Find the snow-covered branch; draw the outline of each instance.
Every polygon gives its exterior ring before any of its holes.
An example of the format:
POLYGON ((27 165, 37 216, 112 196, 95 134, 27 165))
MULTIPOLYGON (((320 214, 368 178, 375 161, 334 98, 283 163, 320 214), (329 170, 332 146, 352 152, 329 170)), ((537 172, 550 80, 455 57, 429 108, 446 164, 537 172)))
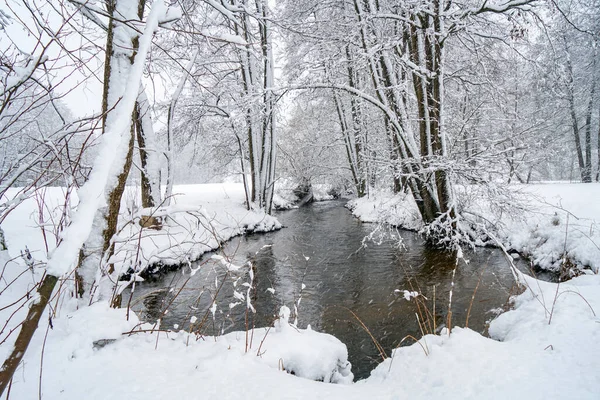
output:
POLYGON ((166 10, 165 3, 161 0, 155 1, 146 22, 144 32, 139 41, 139 49, 127 80, 124 96, 117 105, 115 111, 116 115, 111 125, 107 127, 102 139, 101 147, 88 180, 78 193, 80 200, 78 208, 73 215, 72 222, 63 233, 63 240, 60 244, 52 253, 48 261, 47 270, 50 275, 61 276, 69 273, 75 265, 81 247, 90 234, 96 210, 105 202, 105 188, 108 181, 114 178, 110 176, 115 161, 115 154, 119 153, 119 148, 127 143, 122 138, 129 131, 131 123, 131 117, 138 93, 146 57, 150 48, 152 38, 161 18, 166 10))

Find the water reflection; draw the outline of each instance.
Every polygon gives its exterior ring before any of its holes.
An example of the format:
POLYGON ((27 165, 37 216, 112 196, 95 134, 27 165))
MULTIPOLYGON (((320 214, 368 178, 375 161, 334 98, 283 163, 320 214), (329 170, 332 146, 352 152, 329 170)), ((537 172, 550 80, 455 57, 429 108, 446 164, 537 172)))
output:
MULTIPOLYGON (((278 308, 284 304, 292 309, 299 303, 297 318, 300 328, 310 324, 314 329, 335 335, 347 345, 356 378, 365 378, 381 358, 363 323, 388 354, 408 335, 420 337, 422 328, 430 329, 439 328, 446 320, 449 292, 456 260, 452 255, 426 246, 419 236, 410 232, 395 232, 403 241, 398 247, 398 240, 383 239, 380 244, 369 242, 363 247, 363 240, 375 227, 371 224, 364 224, 352 217, 339 201, 315 204, 296 210, 279 213, 277 217, 287 228, 277 232, 234 239, 224 247, 223 253, 232 258, 234 263, 240 266, 253 259, 255 272, 250 298, 256 314, 246 313, 245 303, 239 300, 239 294, 246 294, 249 290, 243 283, 251 283, 247 266, 236 272, 227 272, 222 264, 205 260, 196 264, 202 267, 191 277, 189 268, 167 274, 160 281, 139 285, 134 297, 140 297, 158 288, 168 286, 175 295, 167 313, 162 319, 163 327, 172 328, 176 323, 180 328, 189 329, 192 316, 202 323, 204 333, 210 334, 245 328, 246 324, 260 326, 271 324, 278 308), (408 301, 395 289, 418 291, 428 300, 423 299, 431 314, 435 298, 435 318, 419 326, 415 301, 408 301), (208 309, 215 298, 217 306, 214 316, 208 309)), ((513 284, 512 275, 501 252, 491 249, 479 249, 466 255, 467 263, 461 262, 456 270, 452 303, 453 324, 464 326, 470 306, 469 328, 485 333, 486 322, 495 315, 489 311, 505 305, 513 284), (475 298, 471 300, 477 286, 475 298)), ((146 309, 154 318, 161 313, 147 309, 157 306, 156 302, 138 302, 138 308, 146 309)))

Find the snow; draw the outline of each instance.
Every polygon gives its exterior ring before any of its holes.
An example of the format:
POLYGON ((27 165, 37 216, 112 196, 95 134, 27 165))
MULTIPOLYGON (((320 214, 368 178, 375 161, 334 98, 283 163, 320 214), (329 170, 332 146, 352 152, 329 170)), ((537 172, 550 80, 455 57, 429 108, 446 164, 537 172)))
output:
MULTIPOLYGON (((300 329, 289 323, 290 311, 289 307, 283 306, 280 311, 280 319, 275 322, 274 329, 268 328, 256 329, 250 333, 253 337, 253 352, 265 363, 275 369, 283 369, 288 372, 299 377, 330 383, 352 383, 353 377, 350 364, 347 360, 347 350, 345 345, 336 338, 330 335, 313 331, 310 327, 306 329, 300 329)), ((230 346, 238 346, 245 342, 246 332, 234 332, 223 336, 220 340, 226 339, 230 346)))
MULTIPOLYGON (((18 324, 24 320, 30 302, 29 298, 22 296, 39 282, 41 274, 36 273, 35 269, 31 272, 27 270, 28 268, 11 257, 8 251, 0 251, 0 343, 10 336, 10 332, 18 328, 18 324), (10 304, 14 305, 11 307, 6 307, 10 304)), ((9 350, 8 346, 0 346, 0 359, 5 360, 9 350)))
POLYGON ((420 294, 419 292, 413 291, 396 289, 394 292, 400 294, 401 292, 403 296, 406 301, 410 301, 413 298, 415 298, 419 296, 420 294))
POLYGON ((2 95, 3 95, 24 82, 32 75, 37 67, 45 62, 48 58, 48 56, 42 54, 38 56, 33 56, 26 60, 24 66, 14 66, 12 70, 12 74, 7 77, 5 81, 5 85, 2 89, 2 95))
POLYGON ((369 197, 358 198, 350 201, 347 205, 354 215, 364 222, 383 223, 401 227, 412 230, 418 230, 422 227, 422 223, 418 209, 411 195, 403 193, 395 195, 391 192, 383 192, 370 193, 369 197))
MULTIPOLYGON (((42 399, 89 399, 126 398, 130 399, 199 398, 237 399, 241 397, 256 399, 291 399, 324 398, 335 400, 366 399, 566 399, 597 399, 600 388, 600 275, 584 275, 560 284, 543 282, 519 273, 525 291, 513 299, 512 307, 490 323, 490 339, 468 329, 458 327, 418 338, 419 342, 398 349, 375 369, 368 379, 352 384, 345 345, 332 336, 289 324, 290 310, 284 306, 273 326, 214 337, 199 337, 184 331, 172 331, 165 327, 153 332, 125 309, 112 309, 100 302, 91 306, 80 304, 65 292, 58 301, 52 329, 48 329, 48 319, 43 319, 21 366, 14 376, 10 399, 38 398, 41 356, 43 351, 42 399)), ((252 220, 258 216, 243 210, 243 188, 235 184, 176 186, 176 205, 187 211, 193 204, 200 205, 208 215, 214 213, 230 222, 244 215, 252 220)), ((588 222, 598 220, 593 196, 598 186, 561 185, 541 185, 530 188, 548 202, 557 202, 552 193, 560 194, 562 206, 575 213, 577 205, 586 207, 577 217, 588 222)), ((23 262, 9 262, 0 283, 3 307, 32 283, 32 277, 23 262), (28 272, 7 289, 6 284, 22 271, 28 272)), ((16 243, 28 243, 40 253, 40 244, 34 247, 37 229, 34 223, 26 223, 32 211, 17 210, 16 215, 25 219, 8 221, 3 226, 13 253, 16 243), (27 229, 31 231, 30 242, 23 238, 14 239, 13 233, 26 234, 27 229)), ((398 294, 411 298, 416 294, 399 287, 398 294)), ((3 266, 10 257, 9 252, 1 252, 0 261, 3 266)), ((0 356, 5 356, 9 346, 7 341, 0 346, 0 356)), ((6 319, 12 309, 0 310, 0 318, 6 319)), ((538 215, 543 219, 552 215, 543 212, 538 215)))
MULTIPOLYGON (((457 191, 466 217, 476 216, 477 221, 485 220, 488 226, 507 249, 512 249, 530 258, 534 264, 544 269, 559 271, 565 253, 567 258, 581 267, 588 267, 597 273, 600 269, 600 197, 600 183, 579 184, 575 183, 545 183, 547 184, 509 185, 505 204, 491 204, 484 194, 476 187, 458 187, 457 191), (520 208, 516 211, 510 211, 507 205, 509 201, 514 201, 520 208)), ((375 192, 368 197, 352 200, 347 205, 358 218, 365 222, 383 223, 419 231, 423 226, 413 197, 403 193, 395 195, 390 192, 375 192)))
POLYGON ((176 5, 169 5, 163 17, 159 18, 159 24, 164 27, 171 27, 171 24, 178 20, 182 18, 183 13, 180 7, 176 5))
MULTIPOLYGON (((334 385, 308 380, 313 379, 344 383, 351 379, 345 364, 346 347, 332 336, 296 328, 284 320, 290 311, 281 310, 282 317, 273 328, 263 328, 248 332, 252 342, 251 351, 246 352, 246 332, 235 332, 219 337, 196 338, 183 331, 123 334, 137 328, 138 320, 132 315, 126 321, 125 310, 114 310, 101 303, 64 313, 54 320, 54 329, 49 331, 44 353, 43 396, 48 399, 101 399, 126 397, 132 399, 195 398, 237 399, 243 393, 247 398, 282 399, 327 398, 331 399, 398 398, 425 399, 563 399, 567 398, 596 399, 600 389, 599 328, 600 319, 591 311, 600 309, 600 276, 582 276, 559 285, 522 277, 529 288, 514 301, 515 309, 503 314, 490 325, 493 340, 468 329, 454 328, 451 333, 424 336, 417 344, 395 350, 393 356, 379 365, 368 379, 351 385, 334 385), (282 368, 294 372, 296 376, 282 372, 282 368)), ((38 390, 39 366, 45 328, 43 324, 26 356, 26 364, 16 373, 10 398, 36 398, 38 390)))
POLYGON ((570 259, 581 265, 589 267, 597 273, 600 269, 600 183, 578 184, 565 184, 553 183, 547 184, 520 186, 523 191, 533 196, 532 209, 525 217, 517 220, 507 221, 507 226, 503 234, 508 245, 533 259, 534 263, 546 269, 559 270, 564 253, 570 259))
MULTIPOLYGON (((138 221, 144 210, 135 206, 137 193, 131 188, 124 197, 119 232, 115 254, 111 260, 115 265, 115 270, 125 272, 131 265, 138 265, 138 270, 142 270, 155 263, 159 262, 165 265, 177 265, 197 260, 202 254, 218 248, 221 243, 235 236, 249 232, 265 232, 281 228, 281 224, 273 217, 266 214, 262 211, 247 211, 243 204, 245 197, 242 184, 233 183, 220 184, 188 185, 175 186, 174 191, 173 204, 168 207, 159 207, 154 215, 169 216, 161 230, 141 229, 138 221)), ((8 216, 3 226, 11 256, 17 256, 27 245, 36 260, 45 261, 46 255, 42 232, 36 224, 37 206, 34 199, 28 199, 8 216)), ((53 211, 55 205, 59 205, 64 194, 62 188, 47 188, 45 198, 53 211)), ((49 241, 50 252, 56 245, 56 241, 49 241)), ((12 189, 6 194, 18 193, 18 189, 12 189)), ((76 195, 73 203, 77 204, 76 195)), ((239 267, 231 265, 231 269, 239 267)))

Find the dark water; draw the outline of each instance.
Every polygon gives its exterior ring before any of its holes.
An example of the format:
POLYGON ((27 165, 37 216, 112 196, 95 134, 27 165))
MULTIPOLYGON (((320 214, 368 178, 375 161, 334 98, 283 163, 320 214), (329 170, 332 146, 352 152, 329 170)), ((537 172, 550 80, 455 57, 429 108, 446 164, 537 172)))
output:
MULTIPOLYGON (((241 265, 248 260, 254 260, 256 290, 251 292, 252 305, 256 308, 255 323, 257 327, 271 324, 280 306, 287 305, 291 310, 301 297, 298 309, 298 325, 303 328, 309 323, 313 329, 334 335, 347 345, 355 378, 366 378, 381 358, 370 336, 362 325, 366 326, 388 355, 408 334, 420 339, 422 327, 426 334, 434 328, 433 318, 428 318, 423 307, 420 328, 416 315, 418 311, 415 300, 408 301, 394 290, 420 291, 425 297, 428 313, 432 314, 435 289, 435 327, 439 330, 446 319, 455 258, 448 253, 426 247, 422 239, 415 233, 393 231, 397 239, 386 238, 363 243, 364 237, 371 234, 376 225, 362 223, 353 217, 340 201, 312 204, 296 210, 282 212, 276 215, 286 227, 280 231, 237 238, 227 243, 220 253, 233 258, 234 264, 241 265), (275 294, 269 293, 268 288, 275 289, 275 294)), ((162 317, 162 329, 173 329, 176 323, 180 329, 188 329, 193 315, 204 334, 243 330, 245 326, 245 303, 230 309, 228 304, 237 302, 233 295, 234 289, 245 294, 247 289, 242 284, 249 281, 248 266, 241 271, 227 274, 222 264, 209 259, 208 255, 192 267, 199 268, 192 277, 189 267, 162 276, 154 282, 145 282, 136 288, 132 303, 151 321, 162 317), (208 310, 219 287, 215 319, 208 310)), ((461 261, 456 271, 452 304, 452 325, 465 326, 470 305, 468 327, 485 334, 487 322, 495 316, 493 310, 505 306, 515 282, 503 254, 499 250, 482 248, 465 254, 468 264, 461 261)), ((413 340, 407 339, 403 344, 411 344, 413 340)))

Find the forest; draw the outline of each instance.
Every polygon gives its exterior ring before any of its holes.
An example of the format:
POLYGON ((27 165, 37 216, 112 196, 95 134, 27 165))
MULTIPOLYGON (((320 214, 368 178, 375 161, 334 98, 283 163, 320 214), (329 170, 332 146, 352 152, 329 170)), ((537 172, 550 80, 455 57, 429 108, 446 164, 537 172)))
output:
POLYGON ((190 398, 233 398, 246 390, 250 398, 529 398, 592 398, 600 391, 598 326, 600 297, 600 0, 143 0, 7 0, 0 5, 0 389, 0 398, 168 398, 177 394, 190 398), (474 370, 485 370, 479 379, 470 378, 474 370))

